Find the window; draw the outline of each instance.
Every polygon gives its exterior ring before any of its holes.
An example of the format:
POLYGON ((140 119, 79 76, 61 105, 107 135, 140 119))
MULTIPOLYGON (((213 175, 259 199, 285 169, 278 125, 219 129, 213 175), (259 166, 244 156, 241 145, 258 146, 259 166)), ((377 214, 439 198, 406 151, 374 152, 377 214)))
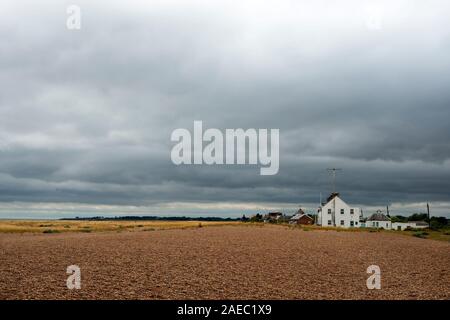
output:
POLYGON ((331 214, 331 209, 328 209, 328 214, 331 214))
POLYGON ((386 228, 388 228, 388 223, 386 223, 386 228))
POLYGON ((341 220, 340 223, 341 226, 344 226, 344 220, 341 220))
POLYGON ((353 227, 354 226, 354 222, 352 221, 350 221, 350 226, 353 227))
POLYGON ((332 221, 330 220, 328 220, 328 225, 332 225, 332 221))
POLYGON ((355 222, 355 225, 358 225, 358 222, 355 222))
POLYGON ((377 222, 375 222, 375 227, 379 227, 379 223, 377 222))
POLYGON ((344 209, 341 209, 340 212, 342 214, 344 214, 344 209))
POLYGON ((350 209, 350 214, 354 214, 354 209, 350 209))

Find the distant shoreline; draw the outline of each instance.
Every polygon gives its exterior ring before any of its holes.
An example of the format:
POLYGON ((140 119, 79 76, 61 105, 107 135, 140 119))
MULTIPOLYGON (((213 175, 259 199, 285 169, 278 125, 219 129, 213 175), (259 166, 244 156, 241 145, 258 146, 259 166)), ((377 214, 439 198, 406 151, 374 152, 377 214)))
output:
POLYGON ((234 218, 226 217, 228 218, 216 217, 192 217, 180 216, 170 217, 164 216, 166 217, 152 216, 126 216, 108 217, 104 217, 98 216, 100 217, 86 217, 64 218, 57 219, 55 220, 74 221, 240 221, 242 218, 234 218))

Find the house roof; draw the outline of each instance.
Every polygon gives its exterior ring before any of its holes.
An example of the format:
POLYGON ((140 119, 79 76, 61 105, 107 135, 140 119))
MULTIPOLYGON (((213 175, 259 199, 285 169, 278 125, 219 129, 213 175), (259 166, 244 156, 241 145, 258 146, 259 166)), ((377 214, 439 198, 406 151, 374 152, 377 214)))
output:
POLYGON ((304 213, 302 214, 298 213, 294 215, 290 220, 298 220, 302 218, 304 216, 305 216, 310 219, 313 220, 313 218, 308 215, 304 213))
POLYGON ((428 226, 429 224, 427 222, 423 221, 409 221, 409 223, 413 223, 419 226, 428 226))
POLYGON ((340 194, 338 192, 334 192, 332 193, 331 193, 329 197, 327 199, 327 203, 331 201, 331 200, 337 196, 338 198, 340 194))
POLYGON ((379 212, 373 214, 366 220, 369 221, 390 221, 390 218, 383 214, 379 212))
POLYGON ((331 193, 329 197, 328 197, 326 202, 324 203, 322 203, 322 207, 326 206, 327 205, 333 201, 337 201, 333 199, 337 199, 346 205, 348 205, 345 201, 340 198, 340 194, 336 192, 333 193, 331 193))

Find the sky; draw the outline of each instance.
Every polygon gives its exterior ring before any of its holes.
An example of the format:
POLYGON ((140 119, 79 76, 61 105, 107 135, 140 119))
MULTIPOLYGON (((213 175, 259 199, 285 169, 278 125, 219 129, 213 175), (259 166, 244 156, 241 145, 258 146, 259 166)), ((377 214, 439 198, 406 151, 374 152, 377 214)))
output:
POLYGON ((173 215, 234 217, 275 210, 291 214, 300 206, 312 213, 333 188, 327 168, 343 168, 337 173, 336 188, 348 204, 362 207, 366 215, 390 205, 391 214, 408 214, 425 211, 429 201, 432 215, 450 216, 450 4, 446 1, 267 1, 75 1, 47 1, 3 0, 0 9, 0 197, 0 218, 53 218, 101 215, 173 215), (280 167, 277 175, 261 176, 256 165, 174 165, 170 157, 174 143, 170 138, 173 131, 181 127, 192 131, 195 120, 201 120, 205 128, 280 129, 280 167), (81 8, 81 29, 68 30, 66 8, 73 3, 81 8))

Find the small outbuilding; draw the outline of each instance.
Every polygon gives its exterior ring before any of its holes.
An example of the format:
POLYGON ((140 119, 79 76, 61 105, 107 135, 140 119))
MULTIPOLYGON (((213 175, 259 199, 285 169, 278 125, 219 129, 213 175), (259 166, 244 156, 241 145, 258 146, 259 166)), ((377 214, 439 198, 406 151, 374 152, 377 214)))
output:
POLYGON ((289 223, 292 224, 310 225, 314 224, 314 219, 310 216, 305 213, 302 209, 299 209, 295 215, 291 218, 290 217, 289 223))
POLYGON ((359 220, 359 223, 361 228, 365 228, 366 226, 366 224, 367 218, 361 216, 359 220))
POLYGON ((404 230, 408 228, 415 229, 424 229, 429 227, 429 225, 427 222, 423 221, 410 221, 408 222, 398 222, 392 223, 392 229, 395 230, 404 230))
POLYGON ((377 210, 377 212, 373 214, 368 218, 367 219, 365 223, 365 227, 370 228, 381 228, 389 230, 392 228, 392 224, 390 218, 381 212, 381 210, 377 210))

